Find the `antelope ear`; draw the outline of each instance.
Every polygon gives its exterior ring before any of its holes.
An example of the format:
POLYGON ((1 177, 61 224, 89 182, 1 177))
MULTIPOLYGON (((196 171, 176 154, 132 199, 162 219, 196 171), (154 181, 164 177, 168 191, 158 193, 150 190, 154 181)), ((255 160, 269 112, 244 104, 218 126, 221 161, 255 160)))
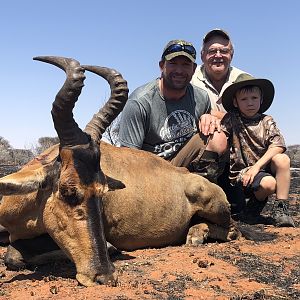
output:
POLYGON ((23 194, 32 192, 38 190, 38 189, 46 179, 46 175, 42 168, 33 171, 27 169, 5 176, 0 179, 0 195, 8 195, 23 194))
POLYGON ((116 179, 112 178, 108 176, 106 176, 106 179, 108 187, 108 191, 112 191, 125 188, 126 187, 124 183, 116 179))
POLYGON ((19 171, 15 173, 10 174, 0 179, 0 194, 5 196, 10 195, 23 194, 33 192, 45 188, 50 184, 52 184, 54 178, 55 178, 59 168, 57 164, 53 164, 46 166, 42 166, 39 168, 33 170, 29 168, 24 168, 19 171))

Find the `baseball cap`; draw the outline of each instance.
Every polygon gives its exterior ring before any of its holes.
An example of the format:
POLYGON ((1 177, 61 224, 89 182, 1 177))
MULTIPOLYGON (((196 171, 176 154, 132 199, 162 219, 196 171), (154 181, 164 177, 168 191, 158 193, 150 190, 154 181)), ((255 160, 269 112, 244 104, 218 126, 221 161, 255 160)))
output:
POLYGON ((192 43, 182 40, 172 40, 165 46, 161 59, 164 60, 170 60, 178 56, 184 56, 191 60, 193 62, 195 62, 196 58, 196 51, 192 43))
POLYGON ((226 39, 226 40, 230 40, 229 34, 225 31, 222 29, 217 28, 215 29, 214 29, 208 32, 203 38, 203 43, 207 43, 212 37, 216 36, 220 36, 226 39))

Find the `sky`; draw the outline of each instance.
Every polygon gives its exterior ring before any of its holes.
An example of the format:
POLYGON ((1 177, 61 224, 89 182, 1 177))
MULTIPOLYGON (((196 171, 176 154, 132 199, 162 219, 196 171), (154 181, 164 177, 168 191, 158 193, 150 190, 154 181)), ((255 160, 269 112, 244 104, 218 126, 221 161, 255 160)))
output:
MULTIPOLYGON (((221 1, 217 0, 211 1, 192 0, 188 1, 172 0, 168 1, 158 0, 99 1, 95 0, 53 0, 49 1, 35 0, 11 0, 1 2, 0 21, 1 84, 0 107, 0 136, 6 139, 13 148, 24 148, 29 149, 36 146, 40 137, 56 137, 50 113, 53 99, 65 80, 65 75, 63 71, 54 66, 33 60, 34 56, 49 55, 71 57, 83 64, 109 67, 118 70, 128 82, 130 93, 139 86, 159 76, 159 61, 164 47, 171 39, 182 39, 192 42, 199 53, 203 36, 211 29, 222 28, 229 33, 235 48, 232 64, 258 78, 269 78, 275 86, 275 96, 273 104, 267 113, 273 116, 284 136, 287 145, 300 144, 300 99, 298 91, 300 84, 300 62, 299 58, 300 44, 300 0, 277 1, 263 0, 239 1, 235 0, 221 1)), ((82 129, 107 99, 110 94, 109 85, 97 75, 86 72, 85 86, 74 110, 74 118, 82 129)), ((202 63, 198 54, 197 63, 202 63)))

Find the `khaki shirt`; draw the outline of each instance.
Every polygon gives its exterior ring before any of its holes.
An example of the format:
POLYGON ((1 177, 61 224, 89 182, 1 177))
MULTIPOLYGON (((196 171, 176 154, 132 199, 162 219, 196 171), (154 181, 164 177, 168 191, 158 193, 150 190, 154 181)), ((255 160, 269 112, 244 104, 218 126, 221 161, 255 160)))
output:
POLYGON ((230 85, 235 82, 236 78, 241 74, 246 72, 234 67, 230 67, 229 70, 229 74, 225 84, 224 84, 220 93, 215 89, 209 80, 206 76, 204 68, 204 65, 200 65, 202 66, 197 66, 196 70, 192 78, 191 83, 196 86, 200 87, 208 92, 211 103, 212 110, 218 110, 216 111, 226 112, 226 111, 223 106, 220 98, 224 90, 230 85))

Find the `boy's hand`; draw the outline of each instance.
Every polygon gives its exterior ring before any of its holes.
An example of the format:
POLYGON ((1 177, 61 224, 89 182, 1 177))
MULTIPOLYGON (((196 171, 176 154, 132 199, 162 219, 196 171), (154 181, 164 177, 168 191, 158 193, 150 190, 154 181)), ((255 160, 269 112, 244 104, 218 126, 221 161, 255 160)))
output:
POLYGON ((245 186, 245 187, 251 184, 252 184, 253 181, 255 176, 257 175, 260 170, 260 168, 259 167, 254 165, 255 166, 250 167, 248 171, 243 175, 242 180, 243 186, 245 186))

